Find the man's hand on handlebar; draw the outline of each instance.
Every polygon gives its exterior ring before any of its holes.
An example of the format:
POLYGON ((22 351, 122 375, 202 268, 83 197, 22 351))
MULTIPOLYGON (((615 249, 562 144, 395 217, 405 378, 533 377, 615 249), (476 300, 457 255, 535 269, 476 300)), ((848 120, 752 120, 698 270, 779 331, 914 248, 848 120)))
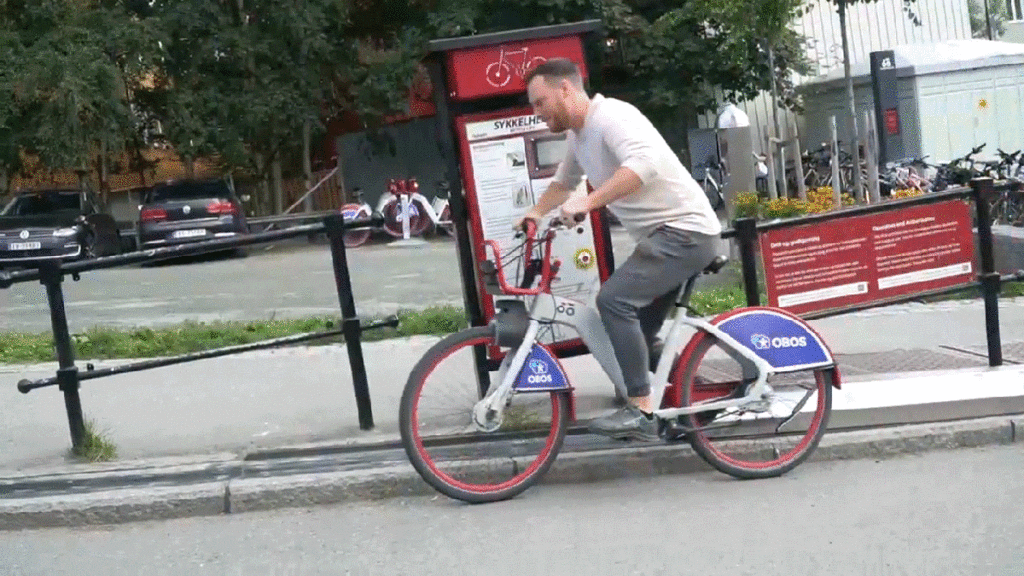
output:
POLYGON ((533 227, 533 233, 535 234, 539 226, 542 216, 536 214, 532 209, 524 216, 518 219, 513 227, 513 228, 517 233, 517 237, 529 232, 529 224, 532 223, 533 227))
POLYGON ((559 211, 559 217, 565 226, 570 227, 585 220, 586 216, 592 209, 589 201, 589 197, 585 196, 578 196, 570 199, 563 203, 559 211))

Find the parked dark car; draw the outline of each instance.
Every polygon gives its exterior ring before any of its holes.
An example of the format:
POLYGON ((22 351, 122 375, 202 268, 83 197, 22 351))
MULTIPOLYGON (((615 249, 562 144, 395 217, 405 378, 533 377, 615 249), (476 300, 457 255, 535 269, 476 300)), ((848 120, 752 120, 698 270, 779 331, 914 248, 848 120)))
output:
POLYGON ((248 230, 244 211, 241 202, 227 182, 221 179, 185 180, 159 184, 145 191, 142 195, 138 227, 137 227, 139 250, 196 241, 235 237, 246 234, 248 230))
POLYGON ((121 253, 121 243, 117 223, 111 215, 102 211, 94 195, 89 190, 65 189, 48 189, 17 194, 0 211, 0 266, 22 265, 49 259, 72 260, 94 256, 105 256, 121 253))

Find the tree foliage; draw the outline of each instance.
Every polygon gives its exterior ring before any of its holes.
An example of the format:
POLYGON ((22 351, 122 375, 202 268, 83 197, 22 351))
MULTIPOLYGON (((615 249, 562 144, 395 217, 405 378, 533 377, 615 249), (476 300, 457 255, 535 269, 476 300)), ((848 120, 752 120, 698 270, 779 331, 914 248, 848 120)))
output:
POLYGON ((129 92, 152 64, 151 56, 156 48, 156 32, 134 17, 132 3, 113 1, 9 0, 0 4, 0 164, 8 175, 22 168, 29 156, 51 168, 82 168, 88 166, 97 143, 102 142, 112 150, 118 150, 129 144, 138 130, 138 118, 131 106, 129 92))
POLYGON ((22 152, 33 154, 50 168, 77 168, 87 163, 101 141, 109 151, 145 146, 159 125, 161 136, 181 154, 193 158, 215 154, 228 167, 255 170, 274 158, 296 166, 304 123, 322 132, 322 121, 352 111, 370 127, 389 114, 405 111, 408 88, 424 55, 426 40, 598 18, 611 42, 592 45, 594 87, 630 99, 660 123, 716 108, 721 96, 737 102, 769 88, 773 71, 785 96, 791 72, 805 70, 799 37, 787 27, 801 9, 801 0, 0 0, 0 163, 9 171, 21 167, 22 152), (774 51, 776 70, 769 68, 768 48, 774 51))
POLYGON ((968 11, 971 29, 973 38, 987 38, 990 26, 994 41, 1005 33, 1005 23, 1010 19, 1006 3, 998 0, 968 0, 968 11), (986 22, 985 6, 982 2, 987 2, 989 22, 986 22))

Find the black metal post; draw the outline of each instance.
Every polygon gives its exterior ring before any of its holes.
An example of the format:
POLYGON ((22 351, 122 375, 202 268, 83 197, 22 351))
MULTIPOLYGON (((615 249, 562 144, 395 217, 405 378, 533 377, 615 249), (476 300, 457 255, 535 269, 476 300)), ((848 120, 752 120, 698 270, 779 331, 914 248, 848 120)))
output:
POLYGON ((74 352, 68 326, 62 289, 63 276, 60 261, 48 261, 39 267, 40 281, 45 287, 50 311, 52 329, 58 363, 57 378, 60 390, 63 391, 73 448, 78 449, 83 445, 85 438, 85 426, 79 391, 78 371, 74 364, 74 352))
MULTIPOLYGON (((449 106, 448 90, 442 55, 433 53, 426 63, 433 88, 433 95, 436 112, 435 116, 436 132, 446 165, 446 176, 450 186, 449 198, 453 223, 456 234, 456 248, 462 282, 463 295, 470 326, 481 326, 485 324, 483 306, 477 291, 476 271, 472 245, 468 223, 469 211, 465 200, 459 166, 455 132, 452 120, 452 111, 449 106)), ((481 397, 486 393, 490 380, 486 346, 477 345, 472 347, 481 397)))
POLYGON ((340 213, 330 215, 324 218, 324 225, 330 242, 333 266, 342 315, 342 328, 348 352, 357 406, 360 429, 365 430, 373 429, 373 420, 371 402, 365 365, 361 347, 361 325, 356 313, 344 242, 344 218, 340 213))
POLYGON ((734 226, 739 245, 745 294, 748 306, 760 306, 760 296, 758 286, 758 277, 756 255, 757 231, 755 218, 740 218, 735 221, 734 226))
POLYGON ((985 308, 985 316, 989 363, 990 366, 1000 366, 1002 361, 998 303, 1001 281, 1000 276, 994 269, 993 243, 990 216, 989 201, 993 194, 993 180, 989 178, 978 178, 970 182, 976 206, 978 235, 981 265, 979 277, 981 282, 985 308))

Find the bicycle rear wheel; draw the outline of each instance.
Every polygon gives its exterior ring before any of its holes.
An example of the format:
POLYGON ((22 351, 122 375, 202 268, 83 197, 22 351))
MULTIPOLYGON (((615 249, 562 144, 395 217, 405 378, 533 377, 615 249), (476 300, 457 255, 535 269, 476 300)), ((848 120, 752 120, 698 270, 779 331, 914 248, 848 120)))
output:
MULTIPOLYGON (((382 210, 384 221, 383 227, 387 233, 394 237, 403 238, 403 218, 401 201, 396 200, 389 200, 382 210)), ((411 200, 409 204, 409 223, 410 237, 420 236, 425 232, 430 223, 430 219, 419 202, 411 200)))
MULTIPOLYGON (((695 451, 717 470, 740 479, 749 479, 779 476, 796 467, 814 451, 827 427, 831 409, 833 379, 839 376, 833 368, 775 375, 767 381, 772 390, 768 399, 762 404, 680 416, 680 424, 689 431, 688 438, 695 451)), ((754 380, 753 369, 747 368, 711 334, 702 332, 681 360, 673 376, 673 384, 680 391, 679 405, 687 407, 710 401, 742 397, 754 380)))
MULTIPOLYGON (((569 424, 569 398, 566 392, 514 393, 504 411, 504 418, 493 431, 481 432, 473 421, 473 408, 480 396, 474 359, 474 346, 494 344, 493 328, 475 327, 451 335, 434 345, 415 366, 407 382, 400 405, 400 428, 403 445, 412 464, 425 481, 446 496, 472 503, 490 502, 511 498, 523 492, 543 476, 554 460, 563 442, 569 424)), ((496 374, 490 374, 490 386, 496 386, 499 382, 496 374)))
MULTIPOLYGON (((371 229, 367 228, 357 229, 346 230, 343 235, 344 245, 348 248, 352 248, 360 246, 368 240, 371 234, 371 229)), ((346 204, 341 207, 341 212, 345 221, 365 218, 370 218, 371 214, 367 207, 359 204, 346 204)))

